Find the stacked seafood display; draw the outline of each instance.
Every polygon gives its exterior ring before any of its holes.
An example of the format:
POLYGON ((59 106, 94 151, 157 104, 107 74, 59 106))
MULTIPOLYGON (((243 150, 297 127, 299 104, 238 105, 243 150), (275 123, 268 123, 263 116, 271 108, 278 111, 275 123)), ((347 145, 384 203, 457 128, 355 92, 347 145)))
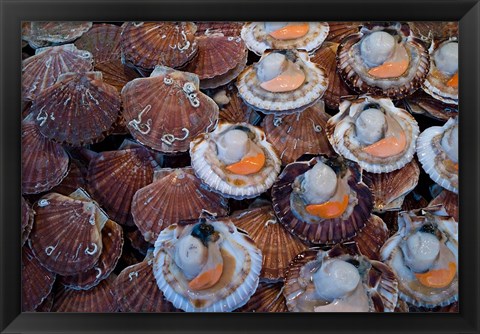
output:
POLYGON ((22 58, 22 225, 22 311, 31 312, 458 312, 458 24, 453 22, 139 22, 112 23, 68 22, 24 22, 22 58))

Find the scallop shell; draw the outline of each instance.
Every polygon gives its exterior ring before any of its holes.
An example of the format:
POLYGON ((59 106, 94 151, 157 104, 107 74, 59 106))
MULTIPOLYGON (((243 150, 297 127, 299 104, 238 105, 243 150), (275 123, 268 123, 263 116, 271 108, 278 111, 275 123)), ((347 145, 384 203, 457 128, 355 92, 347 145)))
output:
POLYGON ((439 195, 438 195, 427 205, 429 206, 442 205, 450 217, 454 217, 455 221, 459 222, 459 210, 458 206, 459 204, 459 200, 458 195, 454 193, 447 190, 442 190, 439 195))
POLYGON ((53 290, 35 310, 35 312, 51 312, 51 311, 53 304, 54 299, 54 295, 53 290))
POLYGON ((115 312, 119 309, 115 299, 115 295, 113 289, 114 277, 111 275, 90 290, 77 290, 65 287, 61 287, 55 294, 54 302, 51 312, 95 312, 100 313, 115 312))
POLYGON ((334 150, 339 154, 358 163, 362 168, 371 173, 388 173, 403 167, 412 160, 416 149, 416 142, 419 132, 419 127, 414 117, 409 114, 406 110, 400 108, 396 108, 390 99, 366 95, 363 95, 353 99, 341 101, 339 113, 329 119, 326 129, 327 136, 334 150), (356 117, 368 106, 372 104, 386 113, 397 121, 405 132, 407 144, 402 153, 389 157, 384 158, 373 156, 364 152, 360 149, 362 145, 356 138, 356 135, 354 130, 356 117))
POLYGON ((274 148, 266 139, 264 132, 259 128, 246 123, 235 123, 219 122, 217 128, 211 133, 207 133, 200 135, 191 142, 190 147, 191 163, 196 175, 213 191, 221 194, 226 197, 238 199, 253 198, 269 189, 273 184, 280 170, 280 161, 274 148), (247 175, 237 175, 226 170, 224 164, 217 158, 216 142, 222 134, 231 129, 241 129, 248 132, 252 139, 252 141, 260 147, 265 155, 266 161, 262 169, 258 173, 247 175))
POLYGON ((308 52, 312 52, 322 45, 329 32, 329 25, 325 22, 308 22, 309 26, 309 32, 304 36, 296 39, 288 40, 278 40, 272 37, 265 31, 264 24, 266 22, 250 22, 245 23, 241 31, 241 36, 249 49, 261 57, 267 49, 290 49, 305 50, 308 52))
POLYGON ((122 51, 125 61, 143 69, 152 69, 157 65, 162 65, 174 68, 181 67, 194 57, 197 51, 198 47, 194 37, 197 28, 194 23, 188 22, 141 22, 137 23, 133 22, 128 22, 123 28, 121 36, 121 43, 122 51))
POLYGON ((109 276, 116 266, 122 252, 123 243, 123 232, 121 226, 111 220, 107 220, 102 231, 102 251, 98 261, 93 268, 75 275, 67 276, 62 276, 59 281, 65 286, 75 289, 88 290, 97 285, 109 276))
POLYGON ((263 113, 285 114, 299 112, 316 103, 322 97, 328 86, 328 80, 325 72, 310 60, 306 51, 288 50, 286 51, 268 51, 263 54, 260 62, 268 55, 274 52, 285 53, 287 58, 297 64, 304 72, 306 77, 304 83, 297 90, 290 92, 272 93, 261 88, 256 73, 256 64, 247 67, 238 77, 236 83, 239 93, 246 104, 263 113))
POLYGON ((280 154, 280 158, 284 166, 296 160, 305 153, 314 154, 321 154, 332 155, 333 151, 327 138, 325 132, 327 122, 330 117, 325 111, 324 103, 321 101, 301 112, 295 114, 282 116, 268 115, 263 119, 262 126, 268 140, 280 154))
POLYGON ((21 236, 21 240, 22 246, 23 246, 28 238, 33 226, 34 216, 34 212, 27 201, 26 201, 24 197, 22 197, 21 202, 22 215, 21 236))
POLYGON ((243 25, 243 22, 217 22, 219 21, 211 22, 207 22, 201 21, 203 22, 195 22, 196 26, 197 26, 197 30, 195 34, 196 36, 200 36, 204 35, 208 36, 212 34, 221 33, 225 36, 240 36, 243 25))
POLYGON ((218 118, 218 107, 215 102, 199 90, 199 78, 194 74, 177 71, 167 67, 158 66, 149 78, 136 79, 128 83, 122 90, 122 97, 124 109, 123 116, 132 135, 136 140, 145 145, 161 152, 168 153, 183 152, 188 150, 191 139, 203 132, 207 132, 213 128, 218 118))
POLYGON ((459 313, 459 302, 455 302, 445 306, 439 306, 432 308, 418 307, 411 305, 409 305, 409 312, 415 313, 416 312, 421 312, 426 313, 424 312, 433 313, 431 312, 440 313, 459 313))
POLYGON ((37 48, 47 46, 53 44, 61 44, 70 42, 81 36, 92 27, 92 22, 70 21, 52 21, 48 22, 40 21, 35 21, 31 22, 22 22, 22 39, 26 40, 32 48, 36 49, 37 48))
POLYGON ((221 89, 216 91, 212 97, 219 107, 219 120, 231 123, 239 123, 243 122, 255 125, 260 121, 260 115, 251 108, 245 104, 239 95, 236 86, 231 84, 221 89))
POLYGON ((22 193, 27 194, 34 194, 43 192, 51 189, 62 181, 67 176, 69 165, 69 157, 62 146, 44 137, 40 132, 39 128, 32 118, 34 117, 28 117, 22 123, 22 193))
POLYGON ((272 200, 275 213, 279 220, 287 230, 305 242, 313 244, 334 244, 346 241, 351 239, 369 223, 370 214, 373 207, 373 198, 369 186, 363 183, 362 177, 359 166, 353 162, 338 160, 333 160, 329 161, 322 157, 303 162, 295 162, 287 165, 278 178, 272 188, 272 200), (350 200, 349 207, 353 209, 351 213, 347 218, 342 217, 310 222, 310 217, 306 213, 302 216, 296 213, 292 204, 293 184, 298 176, 302 175, 313 167, 317 163, 317 159, 321 159, 328 163, 336 164, 340 168, 350 171, 351 175, 348 178, 348 184, 353 192, 350 200))
POLYGON ((45 300, 52 290, 56 275, 44 268, 36 258, 30 248, 26 245, 22 247, 22 312, 30 312, 34 310, 45 300))
POLYGON ((389 26, 374 25, 362 28, 360 32, 349 36, 344 39, 338 48, 337 53, 337 64, 338 72, 347 84, 353 89, 361 93, 368 93, 395 99, 400 99, 412 94, 419 88, 420 88, 426 77, 430 66, 430 61, 428 52, 420 40, 409 35, 405 26, 400 24, 396 24, 389 26), (409 67, 404 74, 398 77, 381 79, 367 73, 369 69, 364 63, 360 56, 359 47, 360 43, 364 37, 373 32, 378 30, 394 31, 402 40, 407 49, 410 59, 409 67))
POLYGON ((284 279, 285 271, 293 258, 298 254, 308 248, 307 246, 294 237, 283 228, 278 222, 271 206, 264 206, 259 208, 249 209, 234 213, 230 218, 234 223, 236 227, 247 232, 261 251, 263 256, 262 271, 260 275, 261 279, 274 280, 284 279))
POLYGON ((238 231, 230 219, 207 222, 222 236, 221 250, 224 263, 222 275, 215 285, 208 289, 193 292, 189 291, 187 280, 167 251, 167 247, 172 247, 172 241, 178 238, 181 232, 185 235, 198 223, 204 223, 203 219, 184 224, 173 225, 161 233, 155 243, 153 271, 158 285, 167 300, 171 302, 174 306, 187 312, 230 312, 244 305, 254 293, 259 283, 259 276, 262 266, 262 256, 261 252, 247 235, 238 231))
POLYGON ((53 188, 52 187, 52 192, 54 192, 67 196, 76 190, 76 189, 80 188, 87 189, 87 184, 86 179, 87 169, 81 162, 77 160, 71 159, 70 162, 70 167, 68 173, 61 183, 53 188))
POLYGON ((413 35, 417 37, 426 42, 430 42, 434 39, 446 39, 458 36, 458 22, 449 22, 427 21, 418 21, 414 22, 407 22, 413 35))
POLYGON ((127 224, 132 219, 130 212, 133 197, 138 190, 153 182, 154 170, 158 165, 149 151, 143 147, 135 147, 113 151, 102 152, 90 161, 88 169, 87 179, 92 196, 99 202, 113 220, 123 225, 127 224))
POLYGON ((50 193, 41 198, 34 207, 36 213, 35 220, 29 241, 30 246, 41 264, 49 270, 62 275, 72 275, 93 267, 97 262, 102 250, 102 243, 100 231, 96 223, 100 224, 98 214, 99 210, 94 203, 69 197, 54 193, 50 193))
POLYGON ((193 170, 189 167, 174 170, 168 169, 162 170, 162 175, 151 184, 137 191, 133 197, 131 211, 134 221, 147 242, 153 242, 162 230, 171 225, 177 223, 181 220, 194 219, 200 217, 204 210, 221 217, 227 214, 227 202, 220 196, 214 193, 209 192, 201 182, 194 174, 193 170))
POLYGON ((380 260, 380 249, 385 243, 389 237, 389 230, 387 226, 383 220, 379 217, 372 214, 369 219, 365 227, 352 239, 355 243, 360 254, 361 254, 372 260, 380 260))
MULTIPOLYGON (((341 43, 344 38, 350 35, 355 34, 359 32, 362 26, 362 22, 354 22, 351 21, 347 22, 328 22, 329 28, 329 32, 326 41, 336 43, 341 43)), ((324 43, 322 46, 326 45, 324 43)))
POLYGON ((288 307, 287 309, 285 298, 282 293, 284 286, 283 282, 270 283, 260 282, 256 291, 252 297, 248 301, 244 306, 237 310, 239 312, 254 312, 258 313, 263 312, 275 313, 280 312, 288 312, 288 307))
POLYGON ((452 118, 442 126, 433 126, 423 131, 418 138, 417 143, 417 156, 424 170, 430 177, 433 181, 448 190, 458 194, 458 172, 449 171, 444 165, 444 161, 449 160, 440 143, 442 137, 447 129, 458 124, 458 118, 452 118))
POLYGON ((403 102, 407 110, 413 114, 423 114, 429 117, 442 121, 446 121, 450 118, 458 116, 458 106, 453 104, 447 104, 440 101, 427 94, 422 90, 417 90, 414 94, 404 99, 403 102))
POLYGON ((420 168, 415 160, 413 160, 400 169, 387 173, 376 174, 367 172, 362 175, 370 180, 372 193, 374 197, 374 212, 381 213, 392 210, 400 210, 402 206, 405 196, 417 186, 420 175, 420 168))
POLYGON ((87 51, 78 49, 72 44, 36 49, 35 55, 26 59, 22 63, 22 100, 33 100, 42 91, 54 85, 61 74, 78 71, 89 71, 93 69, 93 57, 91 53, 87 51))
POLYGON ((142 234, 136 226, 133 230, 127 231, 126 232, 126 236, 130 242, 130 244, 135 250, 144 255, 146 255, 149 248, 153 245, 146 241, 145 240, 142 234))
POLYGON ((41 132, 47 138, 73 146, 80 146, 100 141, 110 132, 120 113, 120 96, 115 88, 103 82, 101 72, 88 72, 84 73, 67 73, 62 75, 54 85, 44 90, 35 98, 32 108, 41 132))

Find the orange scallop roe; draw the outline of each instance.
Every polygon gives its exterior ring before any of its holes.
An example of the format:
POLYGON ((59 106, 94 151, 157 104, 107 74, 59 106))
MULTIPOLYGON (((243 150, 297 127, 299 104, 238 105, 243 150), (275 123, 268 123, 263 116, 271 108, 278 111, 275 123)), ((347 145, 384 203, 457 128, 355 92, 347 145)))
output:
POLYGON ((456 72, 447 82, 447 86, 457 88, 458 86, 458 72, 456 72))
POLYGON ((341 216, 345 211, 348 206, 349 200, 349 195, 344 195, 342 202, 336 201, 330 201, 320 204, 311 204, 306 206, 306 211, 311 215, 317 216, 321 218, 328 219, 337 218, 341 216))
POLYGON ((383 64, 374 68, 370 69, 368 73, 373 76, 380 78, 389 78, 401 76, 408 68, 409 61, 405 60, 397 62, 386 62, 383 64))
POLYGON ((191 281, 189 283, 189 288, 196 291, 210 288, 218 282, 222 274, 223 270, 223 264, 218 264, 213 268, 201 273, 191 281))
POLYGON ((405 148, 407 143, 405 133, 401 132, 398 138, 396 136, 392 136, 382 139, 375 143, 363 148, 363 151, 371 155, 378 157, 384 158, 396 155, 401 153, 405 148))
POLYGON ((425 273, 417 274, 416 272, 415 276, 422 285, 433 288, 442 288, 448 286, 453 280, 456 274, 456 265, 453 261, 448 264, 448 268, 444 269, 431 270, 425 273))
POLYGON ((299 38, 304 36, 308 33, 309 29, 309 25, 308 23, 304 23, 302 24, 292 24, 276 30, 270 33, 271 34, 269 35, 278 40, 289 40, 299 38))
POLYGON ((262 153, 256 154, 258 155, 243 158, 242 160, 236 163, 227 166, 226 169, 231 172, 235 174, 242 175, 247 175, 251 174, 256 173, 261 170, 265 163, 265 155, 262 153))
POLYGON ((260 86, 264 89, 271 92, 287 92, 295 90, 301 86, 305 80, 305 74, 301 71, 287 71, 268 81, 261 83, 260 86))

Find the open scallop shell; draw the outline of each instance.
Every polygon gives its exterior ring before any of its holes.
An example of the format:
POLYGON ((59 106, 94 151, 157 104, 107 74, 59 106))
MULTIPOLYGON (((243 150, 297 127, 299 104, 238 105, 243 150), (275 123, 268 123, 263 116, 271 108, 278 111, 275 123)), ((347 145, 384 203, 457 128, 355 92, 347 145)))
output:
POLYGON ((201 182, 194 174, 193 170, 189 167, 180 169, 164 169, 160 171, 159 176, 154 182, 138 190, 133 197, 131 211, 134 221, 148 243, 155 241, 161 231, 167 227, 181 220, 195 219, 201 217, 203 210, 220 217, 227 214, 227 202, 222 197, 215 193, 209 192, 201 182))
POLYGON ((262 122, 262 126, 265 132, 267 139, 275 148, 280 153, 280 157, 283 165, 293 162, 305 153, 314 154, 321 154, 332 155, 333 151, 327 138, 325 132, 327 122, 330 117, 325 111, 323 100, 314 105, 299 113, 285 116, 267 115, 262 122))
POLYGON ((364 26, 358 34, 354 34, 349 36, 344 39, 338 48, 337 55, 337 62, 338 72, 349 86, 356 91, 363 93, 368 93, 391 98, 397 100, 412 94, 421 86, 426 77, 429 70, 430 64, 429 54, 424 45, 420 40, 409 35, 409 28, 402 24, 384 25, 373 24, 368 26, 364 26), (362 59, 359 50, 363 38, 376 31, 385 31, 400 37, 407 51, 410 59, 408 68, 401 76, 389 78, 379 78, 368 74, 369 68, 362 59))
POLYGON ((325 22, 309 22, 309 32, 304 36, 299 38, 288 40, 278 40, 270 36, 268 32, 265 31, 265 22, 249 22, 244 24, 241 32, 241 36, 250 50, 260 56, 268 49, 289 49, 306 50, 307 52, 311 52, 319 48, 329 33, 329 25, 325 22))
POLYGON ((446 121, 450 118, 458 116, 458 106, 453 104, 448 104, 434 98, 423 91, 424 90, 419 89, 412 95, 404 99, 403 102, 407 110, 413 114, 423 114, 425 115, 441 121, 446 121))
POLYGON ((266 139, 264 132, 259 128, 246 123, 235 123, 219 122, 217 128, 211 133, 206 133, 199 136, 191 142, 190 147, 191 163, 196 175, 212 190, 226 197, 238 199, 253 198, 269 189, 273 184, 280 170, 281 163, 274 148, 266 139), (224 164, 218 159, 217 154, 216 141, 228 130, 239 129, 247 132, 249 136, 258 147, 262 149, 266 159, 265 164, 259 172, 248 175, 238 175, 227 171, 224 164))
MULTIPOLYGON (((350 35, 355 34, 359 32, 362 26, 362 22, 347 21, 349 22, 328 22, 329 28, 329 32, 325 42, 341 43, 344 38, 350 35)), ((324 43, 322 46, 326 45, 324 43)))
POLYGON ((130 63, 145 70, 151 70, 158 65, 162 65, 174 68, 181 67, 194 57, 197 51, 198 47, 194 37, 197 28, 193 22, 129 22, 124 25, 121 36, 122 53, 125 61, 130 63))
POLYGON ((52 44, 61 44, 71 42, 80 37, 92 27, 92 22, 72 21, 35 21, 31 22, 25 22, 22 31, 22 39, 26 40, 32 48, 35 48, 52 44))
POLYGON ((28 238, 30 233, 33 226, 34 216, 34 212, 27 201, 26 201, 24 197, 22 196, 21 204, 22 214, 21 235, 21 240, 22 246, 23 246, 28 238))
POLYGON ((263 113, 285 114, 299 112, 316 103, 322 97, 328 86, 328 80, 325 71, 320 68, 310 60, 306 51, 290 50, 276 50, 263 53, 260 63, 267 55, 275 52, 284 54, 290 60, 299 66, 306 76, 303 84, 294 91, 272 93, 260 87, 260 82, 257 77, 256 70, 258 63, 247 67, 238 77, 236 83, 239 93, 246 104, 263 113))
POLYGON ((458 195, 450 191, 444 189, 428 204, 429 208, 431 206, 442 205, 448 214, 450 216, 454 218, 458 223, 459 219, 459 200, 458 195))
POLYGON ((288 307, 287 309, 285 298, 282 292, 284 287, 283 282, 270 283, 260 282, 256 291, 252 297, 248 301, 244 306, 235 311, 242 312, 254 312, 258 313, 263 312, 288 312, 288 307))
POLYGON ((409 114, 406 110, 400 108, 396 108, 391 100, 387 98, 382 98, 366 95, 361 96, 353 99, 347 99, 341 102, 339 113, 332 117, 327 124, 326 131, 329 141, 336 152, 348 159, 355 161, 364 169, 368 172, 375 173, 387 173, 401 168, 412 160, 416 149, 416 142, 419 132, 419 127, 414 117, 409 114), (367 153, 362 150, 363 146, 357 138, 355 127, 355 121, 364 109, 368 108, 372 105, 397 121, 405 133, 406 141, 406 146, 401 153, 388 157, 376 157, 367 153))
POLYGON ((313 244, 334 244, 351 239, 368 224, 373 205, 373 198, 369 186, 363 182, 360 169, 357 164, 347 160, 343 161, 339 158, 330 160, 323 157, 310 159, 310 161, 296 162, 287 165, 278 178, 272 188, 272 200, 275 213, 286 229, 304 241, 313 244), (340 218, 324 219, 309 215, 304 209, 305 205, 300 197, 294 194, 293 185, 297 177, 301 177, 317 163, 318 158, 328 164, 332 164, 341 170, 337 173, 350 173, 348 181, 351 191, 348 207, 344 214, 340 218))
POLYGON ((258 286, 260 273, 262 266, 262 256, 261 252, 247 235, 238 231, 230 219, 224 219, 216 221, 209 221, 208 224, 212 226, 215 232, 219 233, 223 239, 220 249, 223 260, 223 271, 219 281, 210 288, 193 292, 188 288, 188 281, 167 251, 181 235, 188 235, 195 225, 205 223, 203 220, 173 225, 162 232, 155 243, 154 257, 154 274, 157 284, 167 300, 171 302, 174 306, 187 312, 230 312, 244 305, 254 293, 258 286))
POLYGON ((119 117, 121 102, 119 94, 114 87, 103 82, 101 72, 72 73, 63 74, 58 80, 56 84, 42 91, 34 100, 32 108, 41 132, 47 138, 73 146, 80 146, 100 141, 111 131, 113 125, 119 117))
POLYGON ((190 142, 195 136, 213 129, 218 119, 218 105, 206 95, 199 91, 199 78, 194 74, 178 71, 162 66, 157 66, 149 78, 136 79, 128 83, 122 90, 122 97, 124 109, 123 114, 130 132, 137 141, 160 152, 169 153, 183 152, 188 150, 190 142))
POLYGON ((260 119, 260 115, 251 108, 245 104, 239 95, 237 89, 234 84, 230 84, 225 87, 214 92, 212 97, 219 107, 219 120, 232 123, 237 123, 244 122, 256 125, 260 119))

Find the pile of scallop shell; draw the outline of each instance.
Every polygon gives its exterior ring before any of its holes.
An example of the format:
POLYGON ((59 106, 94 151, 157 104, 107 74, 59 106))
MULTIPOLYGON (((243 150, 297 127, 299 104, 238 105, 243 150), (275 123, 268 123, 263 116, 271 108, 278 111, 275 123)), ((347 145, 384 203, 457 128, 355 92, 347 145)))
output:
POLYGON ((458 25, 450 22, 156 22, 96 23, 89 22, 23 22, 22 74, 22 311, 60 312, 458 312, 458 25))

